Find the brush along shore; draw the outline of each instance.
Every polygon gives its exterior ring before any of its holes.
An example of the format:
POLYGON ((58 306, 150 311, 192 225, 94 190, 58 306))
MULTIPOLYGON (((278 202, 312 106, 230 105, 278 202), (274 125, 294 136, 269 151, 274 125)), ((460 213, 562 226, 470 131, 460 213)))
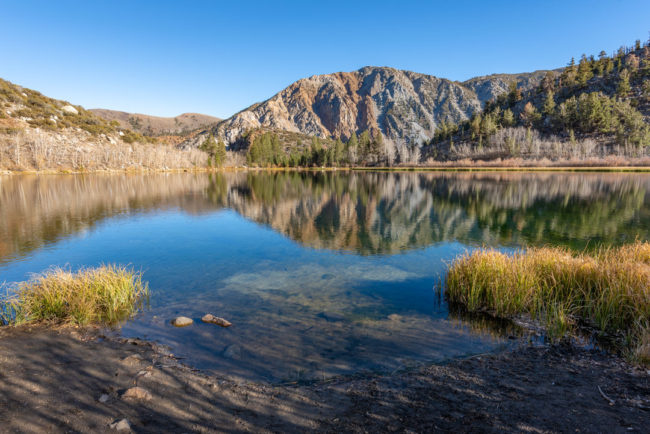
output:
POLYGON ((493 249, 481 249, 464 255, 453 261, 447 276, 447 296, 450 302, 461 305, 471 312, 486 311, 498 317, 510 318, 522 314, 528 314, 546 325, 549 336, 554 338, 563 336, 580 325, 585 325, 600 332, 616 336, 615 344, 634 360, 643 363, 650 363, 650 242, 636 242, 616 248, 600 248, 590 253, 574 253, 564 248, 532 248, 512 254, 506 254, 493 249))
POLYGON ((135 314, 148 299, 149 291, 147 284, 143 282, 141 273, 117 265, 105 265, 100 267, 82 269, 74 273, 58 268, 34 276, 28 281, 19 283, 10 290, 9 296, 0 301, 0 318, 4 324, 23 324, 33 322, 45 322, 68 323, 79 325, 97 324, 114 325, 121 323, 135 314))

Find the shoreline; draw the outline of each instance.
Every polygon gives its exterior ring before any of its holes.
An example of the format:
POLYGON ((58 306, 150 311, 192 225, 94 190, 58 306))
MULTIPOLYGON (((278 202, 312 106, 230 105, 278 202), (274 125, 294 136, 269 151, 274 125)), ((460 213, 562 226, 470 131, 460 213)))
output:
POLYGON ((274 167, 263 168, 259 167, 253 167, 233 166, 235 167, 213 168, 169 169, 104 169, 77 171, 71 170, 50 170, 32 171, 0 170, 0 175, 79 175, 102 174, 135 175, 163 173, 205 173, 262 171, 275 172, 335 172, 339 171, 348 172, 358 171, 377 172, 543 172, 618 173, 650 173, 650 166, 507 166, 478 166, 474 167, 466 166, 433 166, 369 167, 362 166, 354 167, 300 167, 296 168, 274 167))
POLYGON ((532 346, 523 344, 514 349, 453 360, 443 364, 431 364, 403 372, 336 377, 311 384, 281 385, 235 381, 224 376, 207 374, 180 363, 167 349, 153 342, 107 335, 99 328, 25 326, 0 328, 0 422, 6 431, 37 432, 114 432, 109 425, 126 418, 133 432, 315 432, 469 431, 504 432, 534 431, 643 432, 650 409, 650 371, 634 366, 615 356, 567 344, 532 346), (144 398, 124 399, 124 392, 135 385, 150 393, 144 398))

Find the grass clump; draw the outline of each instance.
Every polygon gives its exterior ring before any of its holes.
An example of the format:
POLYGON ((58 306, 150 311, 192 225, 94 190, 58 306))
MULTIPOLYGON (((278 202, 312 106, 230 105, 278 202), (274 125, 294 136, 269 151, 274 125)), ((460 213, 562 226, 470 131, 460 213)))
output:
POLYGON ((121 266, 105 265, 100 267, 83 269, 75 273, 58 268, 34 276, 28 281, 20 283, 16 286, 9 297, 0 303, 0 314, 6 324, 18 324, 43 321, 83 325, 92 324, 114 325, 127 319, 137 312, 149 296, 148 285, 142 281, 142 274, 121 266))
POLYGON ((500 317, 512 317, 525 312, 545 324, 550 338, 562 337, 580 323, 621 338, 617 342, 627 349, 638 361, 650 361, 650 242, 637 242, 617 248, 601 248, 591 253, 575 253, 563 248, 532 248, 509 255, 492 249, 480 250, 461 256, 452 262, 447 278, 447 296, 450 302, 465 306, 470 311, 486 311, 500 317))

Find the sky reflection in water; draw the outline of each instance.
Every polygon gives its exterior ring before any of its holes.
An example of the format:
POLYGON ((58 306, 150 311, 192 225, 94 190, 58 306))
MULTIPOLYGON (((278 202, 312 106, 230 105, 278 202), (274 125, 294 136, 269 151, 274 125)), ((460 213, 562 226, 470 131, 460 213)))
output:
POLYGON ((367 370, 388 371, 418 363, 486 351, 508 342, 501 336, 452 318, 434 290, 448 262, 467 249, 483 245, 504 248, 546 244, 582 248, 648 238, 650 219, 648 196, 650 175, 640 174, 482 173, 258 173, 0 177, 0 281, 20 281, 53 265, 75 267, 112 262, 142 269, 154 292, 150 309, 123 327, 123 334, 159 340, 196 366, 247 379, 277 381, 318 378, 367 370), (235 325, 228 329, 200 323, 199 317, 208 312, 228 319, 235 325), (193 326, 181 329, 170 327, 169 320, 180 313, 198 321, 193 326))

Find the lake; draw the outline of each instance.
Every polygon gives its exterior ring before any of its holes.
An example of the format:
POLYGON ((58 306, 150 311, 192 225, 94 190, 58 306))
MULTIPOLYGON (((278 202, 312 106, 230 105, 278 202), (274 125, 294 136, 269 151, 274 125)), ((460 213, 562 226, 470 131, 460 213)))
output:
POLYGON ((579 250, 650 239, 650 175, 638 173, 486 172, 259 172, 0 176, 0 281, 9 285, 56 265, 73 269, 107 263, 125 264, 142 271, 153 293, 148 308, 121 328, 122 335, 154 340, 171 348, 172 352, 194 367, 245 380, 280 382, 320 379, 343 374, 385 372, 495 350, 512 344, 518 332, 514 327, 465 317, 450 311, 437 289, 450 262, 458 255, 483 245, 511 251, 524 246, 557 245, 579 250), (234 324, 228 329, 199 322, 205 312, 224 317, 234 324), (178 314, 195 318, 192 327, 176 328, 169 323, 178 314))

